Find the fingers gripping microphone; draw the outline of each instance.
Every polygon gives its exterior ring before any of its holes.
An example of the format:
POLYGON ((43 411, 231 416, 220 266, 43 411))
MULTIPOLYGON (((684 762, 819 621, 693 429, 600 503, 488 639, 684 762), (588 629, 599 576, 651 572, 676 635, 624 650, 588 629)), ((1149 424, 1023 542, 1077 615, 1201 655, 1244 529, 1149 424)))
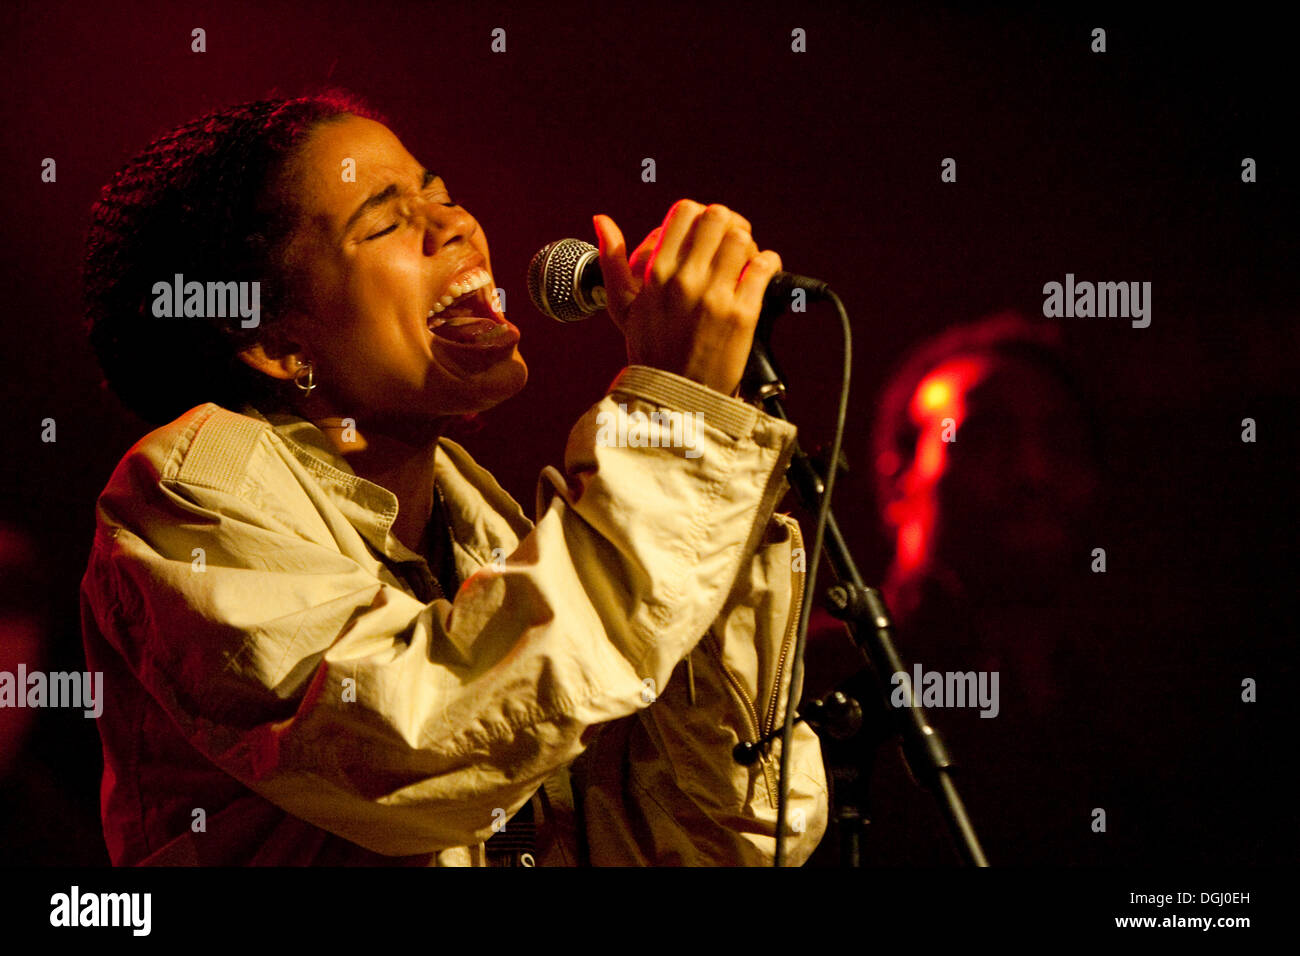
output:
MULTIPOLYGON (((605 308, 607 301, 597 247, 578 239, 568 238, 549 243, 533 257, 528 270, 527 283, 531 300, 539 311, 559 321, 568 323, 580 321, 605 308)), ((830 288, 822 281, 786 272, 777 272, 770 281, 765 292, 764 312, 796 289, 803 289, 810 299, 825 298, 830 288)))

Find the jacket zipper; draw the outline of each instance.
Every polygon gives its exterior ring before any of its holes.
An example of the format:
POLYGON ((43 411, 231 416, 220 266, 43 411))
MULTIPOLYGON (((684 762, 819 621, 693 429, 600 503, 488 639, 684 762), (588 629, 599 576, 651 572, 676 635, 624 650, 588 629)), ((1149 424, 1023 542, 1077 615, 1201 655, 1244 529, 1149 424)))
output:
POLYGON ((755 741, 761 736, 759 715, 753 702, 739 679, 725 662, 722 650, 714 634, 710 631, 706 636, 710 648, 716 655, 725 677, 742 701, 753 732, 755 741))
MULTIPOLYGON (((721 647, 711 631, 705 636, 716 653, 724 675, 743 702, 755 736, 752 742, 756 743, 763 735, 760 728, 765 724, 774 724, 776 701, 790 644, 790 631, 794 625, 788 627, 779 659, 775 685, 772 697, 773 703, 766 721, 761 721, 754 703, 724 659, 721 647)), ((758 523, 758 514, 767 513, 769 522, 773 516, 769 509, 775 505, 780 476, 775 472, 769 476, 751 531, 758 523)), ((760 752, 759 766, 762 768, 772 806, 776 806, 778 796, 776 783, 768 754, 760 752)), ((791 620, 797 622, 803 598, 803 574, 797 592, 796 613, 791 620)), ((791 523, 800 546, 802 546, 802 536, 796 521, 791 523)))
MULTIPOLYGON (((800 572, 790 619, 779 657, 775 681, 773 686, 762 736, 771 733, 775 728, 777 708, 784 670, 800 618, 805 593, 806 577, 806 554, 805 556, 805 570, 800 572)), ((797 522, 792 522, 791 527, 795 540, 797 549, 802 550, 803 546, 802 534, 797 522)))
MULTIPOLYGON (((774 684, 766 716, 761 720, 754 702, 739 679, 725 662, 721 647, 711 630, 706 636, 709 647, 716 655, 726 679, 743 703, 754 737, 751 742, 755 743, 774 730, 777 707, 783 676, 802 608, 806 571, 799 576, 795 600, 778 661, 774 684)), ((759 760, 774 807, 777 798, 775 781, 771 772, 770 754, 763 752, 759 760)), ((803 546, 802 535, 797 523, 791 522, 791 528, 798 548, 803 546)))

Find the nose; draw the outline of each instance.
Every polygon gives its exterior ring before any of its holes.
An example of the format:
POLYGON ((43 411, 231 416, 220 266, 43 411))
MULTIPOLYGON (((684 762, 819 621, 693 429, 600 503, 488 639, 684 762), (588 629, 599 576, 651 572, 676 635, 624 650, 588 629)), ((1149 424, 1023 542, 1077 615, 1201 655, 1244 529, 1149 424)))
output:
POLYGON ((425 225, 424 236, 424 251, 426 255, 434 255, 443 247, 457 241, 467 241, 474 235, 478 228, 477 222, 464 208, 452 203, 440 203, 422 199, 418 201, 413 214, 423 219, 425 225))

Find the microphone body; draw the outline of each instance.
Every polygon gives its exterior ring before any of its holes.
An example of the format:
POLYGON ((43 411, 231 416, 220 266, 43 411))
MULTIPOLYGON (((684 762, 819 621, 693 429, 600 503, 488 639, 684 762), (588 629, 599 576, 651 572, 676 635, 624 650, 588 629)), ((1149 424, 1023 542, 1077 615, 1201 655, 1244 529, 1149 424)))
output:
MULTIPOLYGON (((597 247, 581 240, 569 238, 551 242, 538 251, 529 265, 527 283, 530 297, 535 307, 544 314, 565 323, 581 321, 606 307, 607 300, 597 247)), ((786 272, 777 272, 769 282, 764 295, 764 312, 768 311, 795 289, 801 289, 811 298, 825 298, 830 288, 820 280, 786 272)))

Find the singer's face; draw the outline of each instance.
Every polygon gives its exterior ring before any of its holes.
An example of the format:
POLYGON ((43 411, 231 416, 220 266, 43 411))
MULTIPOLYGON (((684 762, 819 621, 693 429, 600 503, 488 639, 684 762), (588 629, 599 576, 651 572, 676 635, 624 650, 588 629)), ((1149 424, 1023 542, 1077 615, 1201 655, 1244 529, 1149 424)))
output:
POLYGON ((516 347, 519 332, 497 309, 487 239, 475 219, 454 202, 444 181, 417 161, 387 127, 366 118, 347 116, 314 129, 289 171, 287 181, 301 214, 288 252, 300 291, 301 312, 290 317, 289 329, 312 363, 321 394, 341 414, 375 425, 385 423, 416 428, 439 419, 486 410, 521 390, 527 378, 526 366, 516 347))

